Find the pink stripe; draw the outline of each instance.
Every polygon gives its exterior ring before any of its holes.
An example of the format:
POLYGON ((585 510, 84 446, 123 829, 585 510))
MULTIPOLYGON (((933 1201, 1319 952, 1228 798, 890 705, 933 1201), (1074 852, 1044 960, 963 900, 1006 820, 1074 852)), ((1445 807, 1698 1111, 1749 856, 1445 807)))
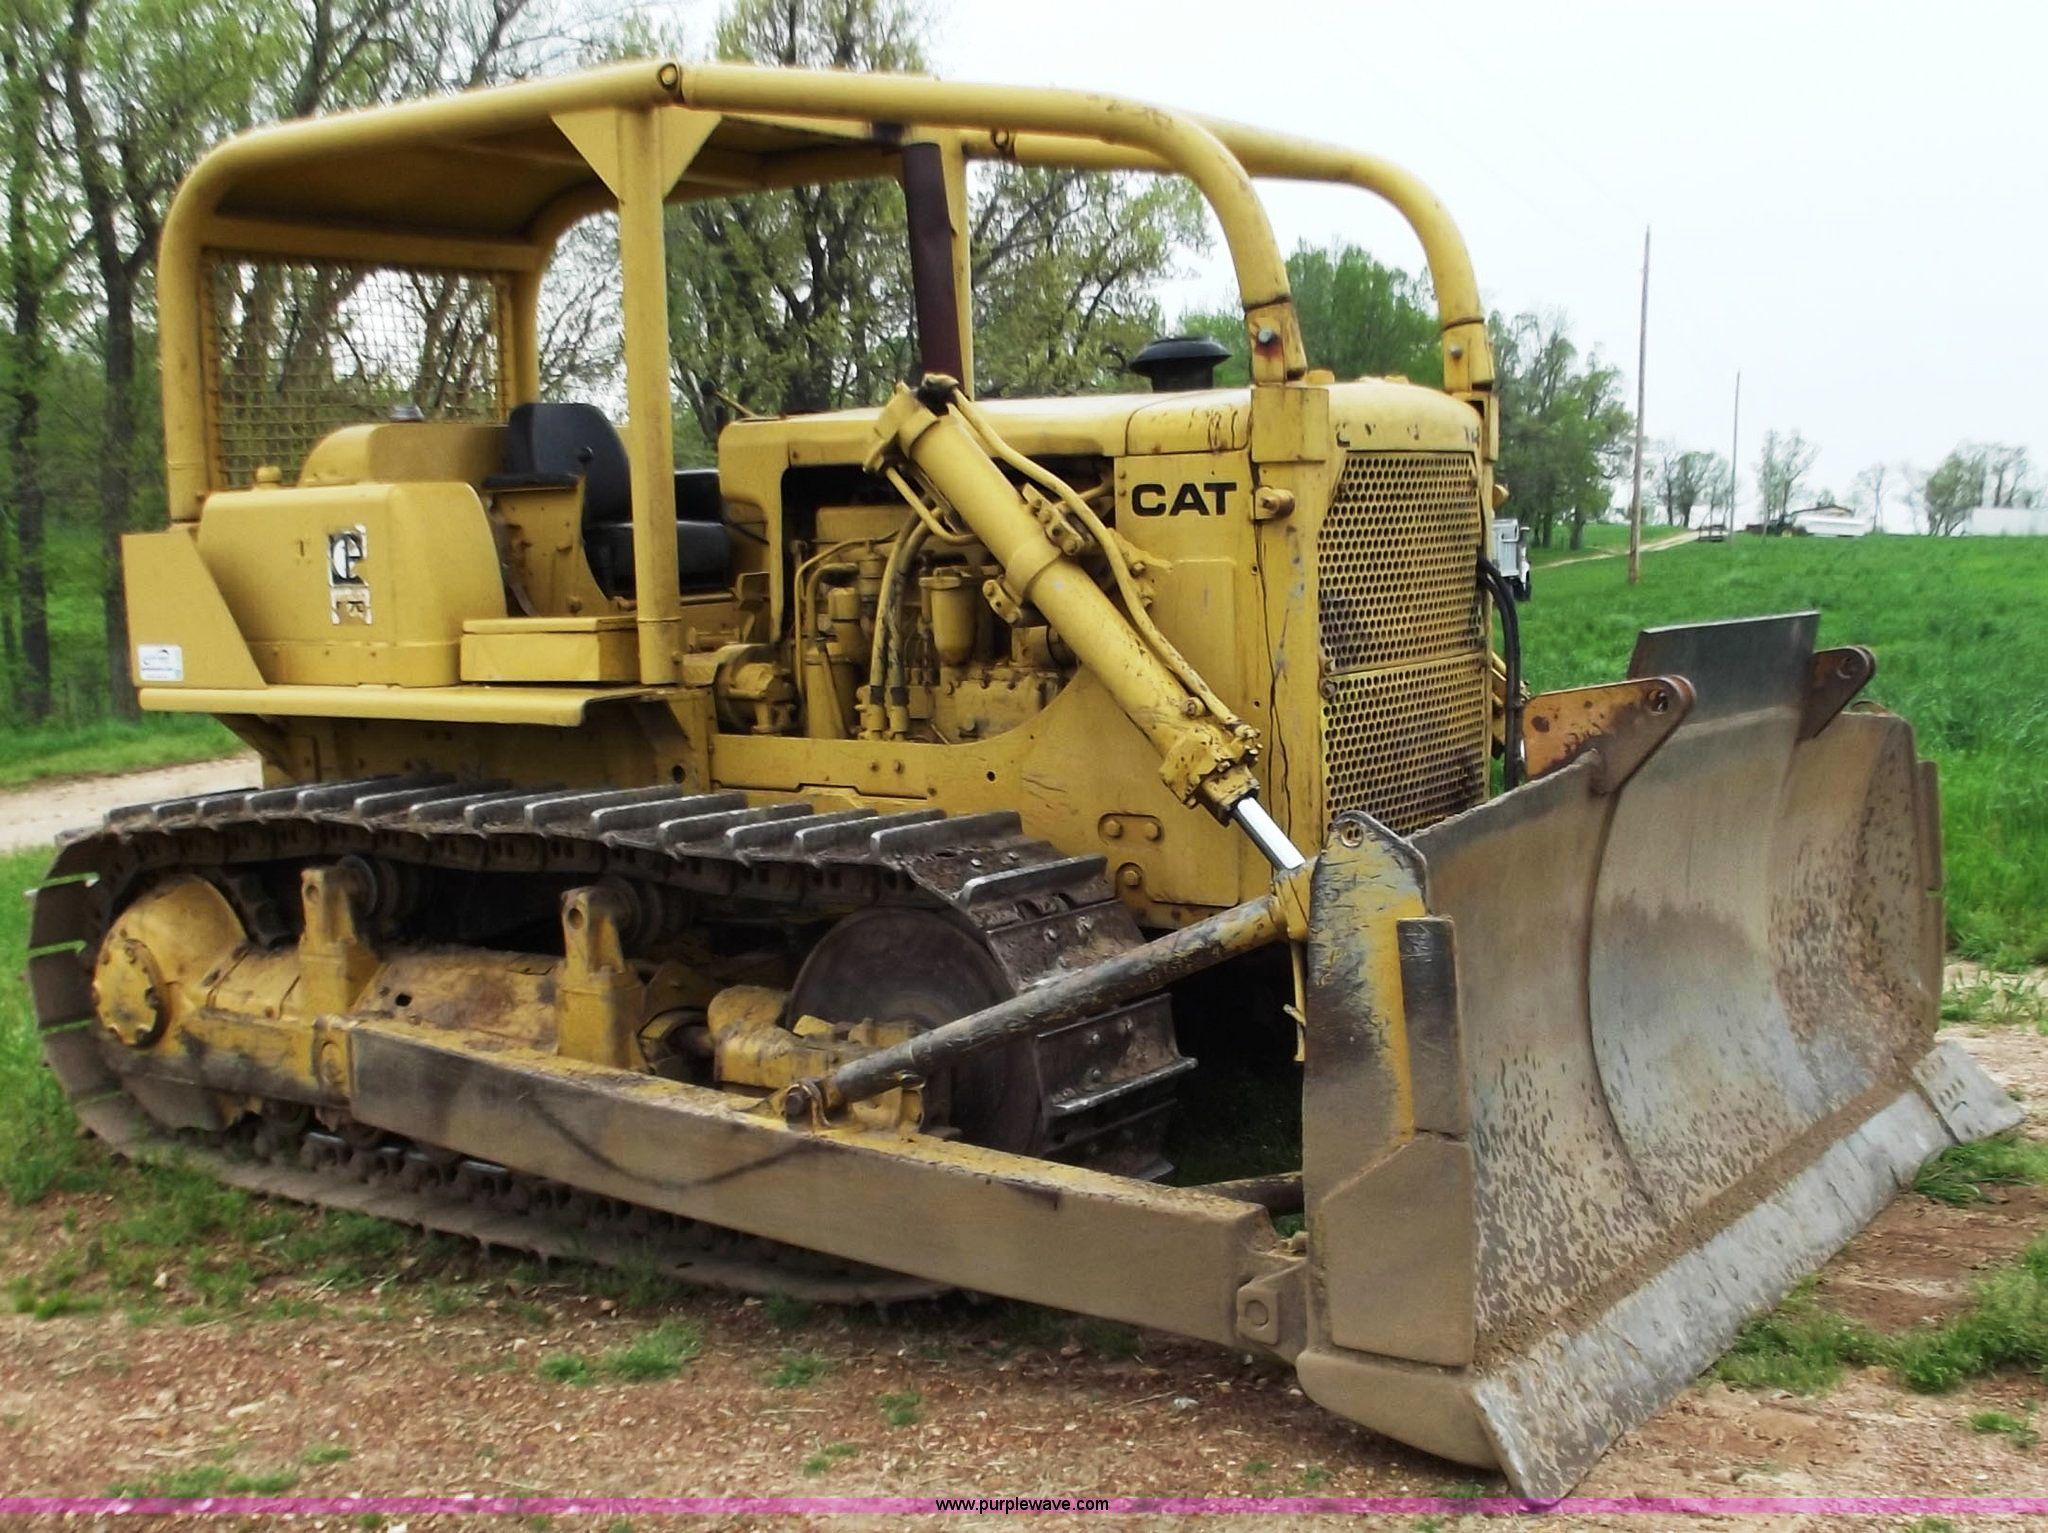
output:
POLYGON ((1509 1498, 1315 1498, 962 1497, 944 1499, 971 1503, 941 1509, 938 1499, 926 1497, 504 1497, 500 1496, 112 1498, 0 1496, 0 1516, 81 1514, 94 1515, 426 1515, 430 1514, 682 1516, 781 1515, 934 1515, 1098 1511, 1108 1514, 1488 1514, 1565 1513, 1902 1515, 1937 1514, 2012 1516, 2048 1516, 2048 1497, 1953 1496, 1773 1497, 1569 1497, 1550 1502, 1509 1498))

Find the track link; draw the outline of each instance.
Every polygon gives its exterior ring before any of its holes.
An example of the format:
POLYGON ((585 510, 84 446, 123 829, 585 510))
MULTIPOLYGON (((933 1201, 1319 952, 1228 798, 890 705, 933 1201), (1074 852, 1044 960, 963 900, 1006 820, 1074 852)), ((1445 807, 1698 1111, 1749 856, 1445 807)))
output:
MULTIPOLYGON (((140 1158, 183 1157, 231 1185, 311 1204, 350 1209, 537 1255, 646 1266, 715 1286, 843 1303, 929 1295, 931 1284, 624 1204, 387 1135, 331 1135, 289 1103, 217 1135, 167 1130, 109 1059, 122 1048, 96 1021, 90 970, 107 924, 153 876, 197 872, 222 887, 260 944, 287 940, 284 927, 261 893, 263 869, 359 856, 478 877, 555 875, 621 880, 661 898, 766 920, 838 916, 883 903, 945 908, 972 924, 1017 991, 1140 942, 1131 915, 1108 888, 1101 857, 1068 857, 1022 834, 1016 813, 817 811, 804 801, 751 805, 737 792, 523 789, 419 775, 194 796, 111 811, 100 829, 63 840, 47 882, 32 893, 29 978, 46 1058, 84 1124, 121 1153, 140 1158)), ((1158 1155, 1176 1077, 1194 1064, 1176 1054, 1164 998, 1152 998, 1041 1036, 1033 1060, 1044 1082, 1047 1140, 1055 1157, 1143 1176, 1166 1170, 1158 1155)))

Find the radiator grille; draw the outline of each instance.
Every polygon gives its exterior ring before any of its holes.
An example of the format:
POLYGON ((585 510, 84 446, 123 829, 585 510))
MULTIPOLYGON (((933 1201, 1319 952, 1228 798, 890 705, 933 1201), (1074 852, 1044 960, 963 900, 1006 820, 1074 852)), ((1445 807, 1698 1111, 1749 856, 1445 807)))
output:
POLYGON ((1481 641, 1474 575, 1482 527, 1474 460, 1458 453, 1354 453, 1342 473, 1319 537, 1320 625, 1326 666, 1332 673, 1412 661, 1475 648, 1481 641))
POLYGON ((1398 833, 1407 834, 1479 802, 1486 786, 1488 662, 1483 653, 1411 666, 1359 673, 1334 679, 1324 706, 1327 815, 1361 808, 1398 833))
POLYGON ((1326 815, 1362 808, 1398 832, 1410 832, 1478 802, 1485 792, 1490 672, 1483 611, 1475 580, 1483 522, 1475 462, 1465 453, 1351 453, 1318 536, 1319 621, 1325 681, 1326 815))

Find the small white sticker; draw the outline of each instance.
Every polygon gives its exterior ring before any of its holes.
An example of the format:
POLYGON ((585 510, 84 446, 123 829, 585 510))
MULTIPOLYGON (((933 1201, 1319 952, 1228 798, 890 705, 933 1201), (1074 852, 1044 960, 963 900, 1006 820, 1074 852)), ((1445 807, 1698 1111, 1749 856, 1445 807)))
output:
POLYGON ((182 645, 137 645, 137 679, 147 683, 178 683, 184 680, 182 645))

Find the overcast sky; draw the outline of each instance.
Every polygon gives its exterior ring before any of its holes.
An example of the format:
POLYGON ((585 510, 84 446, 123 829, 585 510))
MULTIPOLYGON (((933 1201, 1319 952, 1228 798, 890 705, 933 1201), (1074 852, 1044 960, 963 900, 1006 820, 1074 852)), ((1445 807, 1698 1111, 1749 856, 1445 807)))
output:
MULTIPOLYGON (((1488 304, 1501 309, 1562 308, 1578 338, 1621 366, 1633 390, 1638 273, 1644 224, 1654 226, 1647 423, 1651 436, 1727 451, 1734 375, 1742 370, 1743 502, 1763 430, 1799 428, 1823 451, 1810 488, 1847 492, 1854 473, 1877 459, 1930 466, 1961 438, 2021 442, 2048 469, 2048 170, 2048 4, 1710 3, 1368 3, 1352 0, 937 0, 936 70, 950 77, 1106 89, 1353 145, 1394 159, 1432 184, 1462 223, 1488 304)), ((1383 259, 1419 268, 1419 251, 1404 226, 1360 193, 1273 185, 1267 195, 1282 243, 1354 239, 1383 259)), ((1229 288, 1215 256, 1168 302, 1218 300, 1229 288)))

